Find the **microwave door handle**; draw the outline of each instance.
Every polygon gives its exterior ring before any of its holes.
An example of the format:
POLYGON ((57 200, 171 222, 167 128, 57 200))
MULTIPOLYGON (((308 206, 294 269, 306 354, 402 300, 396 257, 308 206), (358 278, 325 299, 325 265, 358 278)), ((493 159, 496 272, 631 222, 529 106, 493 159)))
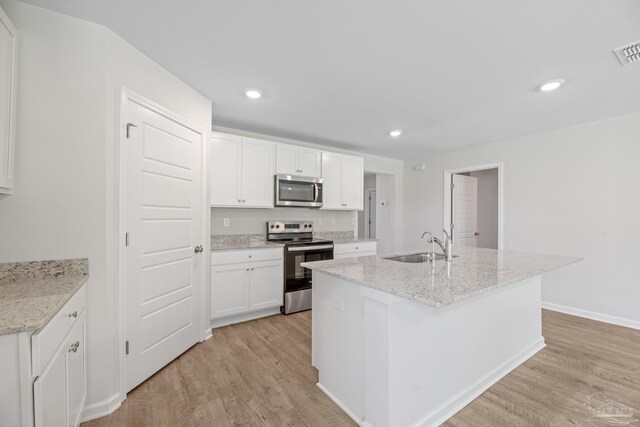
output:
POLYGON ((319 187, 318 183, 314 183, 314 203, 316 203, 318 202, 319 192, 319 187))

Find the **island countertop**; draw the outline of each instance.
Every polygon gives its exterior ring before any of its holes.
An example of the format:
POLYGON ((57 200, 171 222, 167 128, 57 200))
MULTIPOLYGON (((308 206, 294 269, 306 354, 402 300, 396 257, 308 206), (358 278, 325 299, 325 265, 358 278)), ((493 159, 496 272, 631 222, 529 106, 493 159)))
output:
MULTIPOLYGON (((461 248, 453 250, 457 257, 450 264, 443 260, 437 260, 434 268, 430 262, 416 263, 406 263, 385 259, 393 255, 383 257, 372 256, 302 263, 301 266, 362 285, 434 307, 442 307, 511 284, 539 275, 582 260, 578 257, 547 255, 521 252, 474 248, 461 248)), ((418 250, 395 255, 418 253, 418 250)))

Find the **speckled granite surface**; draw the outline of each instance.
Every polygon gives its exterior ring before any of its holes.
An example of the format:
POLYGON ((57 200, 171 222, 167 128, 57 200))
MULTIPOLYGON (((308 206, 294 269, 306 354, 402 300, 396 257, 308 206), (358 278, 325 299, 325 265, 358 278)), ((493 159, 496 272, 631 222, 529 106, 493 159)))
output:
MULTIPOLYGON (((459 257, 448 263, 443 260, 436 261, 434 269, 429 262, 415 264, 399 262, 373 256, 305 263, 303 266, 335 276, 351 282, 376 289, 434 307, 445 306, 511 284, 512 284, 582 260, 576 257, 545 255, 510 251, 500 251, 489 249, 461 248, 453 252, 459 257)), ((411 251, 404 254, 418 253, 411 251)))
POLYGON ((266 248, 283 247, 282 244, 270 242, 266 241, 266 236, 263 234, 238 234, 234 235, 211 235, 211 251, 224 251, 241 249, 266 248))
POLYGON ((355 236, 353 231, 341 231, 337 232, 314 232, 314 237, 322 239, 332 240, 335 244, 346 243, 362 242, 371 241, 378 241, 375 239, 359 238, 355 236))
POLYGON ((43 327, 64 305, 87 280, 88 276, 88 259, 74 259, 72 260, 46 261, 0 264, 0 335, 4 335, 25 332, 33 332, 43 327))

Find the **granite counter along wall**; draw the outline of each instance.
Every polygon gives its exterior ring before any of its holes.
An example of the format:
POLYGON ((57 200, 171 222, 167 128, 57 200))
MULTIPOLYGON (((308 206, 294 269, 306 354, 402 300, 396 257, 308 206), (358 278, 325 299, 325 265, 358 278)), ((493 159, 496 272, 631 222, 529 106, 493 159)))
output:
POLYGON ((88 259, 83 258, 79 259, 53 260, 3 263, 0 263, 0 285, 31 280, 39 280, 57 278, 64 276, 75 276, 88 274, 88 259))

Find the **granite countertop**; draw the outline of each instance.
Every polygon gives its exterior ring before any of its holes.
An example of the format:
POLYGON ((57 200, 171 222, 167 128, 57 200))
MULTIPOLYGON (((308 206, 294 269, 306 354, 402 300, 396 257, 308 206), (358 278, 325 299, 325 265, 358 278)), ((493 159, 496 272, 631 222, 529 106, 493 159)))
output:
POLYGON ((52 318, 88 279, 88 261, 84 259, 71 260, 0 264, 0 335, 14 334, 24 332, 34 332, 45 326, 52 318))
MULTIPOLYGON (((434 307, 441 307, 566 266, 582 260, 582 258, 474 248, 461 248, 453 251, 459 256, 450 263, 442 260, 435 261, 435 269, 429 262, 419 263, 405 263, 372 256, 302 263, 302 266, 338 277, 345 280, 405 298, 434 307)), ((402 254, 418 253, 420 251, 402 252, 402 254)))
POLYGON ((266 240, 264 235, 243 234, 241 235, 217 235, 211 236, 211 251, 213 252, 235 250, 269 248, 274 248, 283 247, 283 244, 279 243, 270 242, 266 240))

